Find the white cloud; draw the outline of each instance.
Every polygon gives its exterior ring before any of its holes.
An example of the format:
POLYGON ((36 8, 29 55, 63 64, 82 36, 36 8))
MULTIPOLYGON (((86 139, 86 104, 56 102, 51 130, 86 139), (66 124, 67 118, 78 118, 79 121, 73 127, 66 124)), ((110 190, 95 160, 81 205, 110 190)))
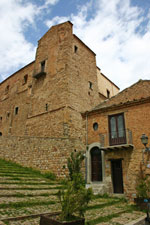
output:
MULTIPOLYGON (((150 13, 144 16, 144 11, 140 8, 131 6, 131 0, 109 0, 109 5, 107 0, 94 0, 91 6, 91 2, 79 8, 78 13, 70 15, 68 19, 72 21, 74 25, 74 33, 78 35, 97 55, 97 64, 101 69, 103 73, 107 76, 120 87, 123 88, 130 85, 135 82, 139 79, 145 79, 150 78, 150 68, 149 64, 150 52, 150 33, 148 23, 146 27, 141 26, 141 23, 146 21, 150 17, 150 13), (92 6, 96 9, 90 17, 89 16, 92 6)), ((51 25, 57 22, 61 21, 62 17, 55 17, 52 21, 47 21, 47 25, 51 25)))
MULTIPOLYGON (((109 5, 107 0, 91 0, 84 4, 80 1, 78 8, 78 12, 68 15, 62 17, 56 16, 51 20, 46 19, 45 24, 49 27, 55 24, 64 22, 70 20, 74 25, 74 33, 86 43, 97 55, 97 64, 105 75, 122 88, 126 87, 141 78, 144 79, 150 79, 150 68, 149 64, 150 52, 150 33, 149 29, 150 23, 150 10, 146 15, 142 8, 131 6, 131 0, 109 0, 109 5), (149 22, 143 26, 147 21, 149 22)), ((0 62, 0 77, 6 78, 6 74, 9 75, 20 67, 34 60, 36 46, 25 39, 25 31, 29 28, 36 27, 37 19, 48 14, 52 7, 61 0, 42 0, 40 1, 42 5, 35 5, 29 0, 0 0, 0 13, 1 17, 0 24, 0 29, 1 33, 0 38, 0 62)))
POLYGON ((48 27, 50 27, 57 24, 65 22, 69 20, 73 21, 75 26, 79 29, 79 28, 85 26, 87 22, 86 19, 88 11, 88 8, 90 8, 92 4, 92 1, 90 1, 86 4, 84 4, 84 6, 79 5, 77 6, 78 10, 79 10, 77 15, 72 14, 69 16, 56 16, 52 19, 50 20, 46 20, 45 23, 48 27))
POLYGON ((58 0, 46 0, 45 4, 48 5, 54 5, 58 3, 60 1, 58 0))
POLYGON ((46 9, 50 12, 50 6, 53 6, 57 4, 60 0, 45 0, 44 4, 39 7, 40 11, 46 9))
POLYGON ((45 21, 45 23, 49 28, 54 25, 62 23, 67 21, 71 18, 67 17, 61 17, 57 16, 55 17, 51 20, 49 20, 45 21))
POLYGON ((35 5, 29 3, 24 4, 23 5, 21 0, 1 0, 0 3, 0 13, 1 17, 0 24, 0 32, 1 30, 0 41, 1 45, 0 46, 0 53, 1 51, 0 58, 0 69, 1 77, 4 79, 9 72, 10 71, 15 71, 16 68, 20 66, 21 67, 24 63, 24 65, 30 62, 34 59, 35 51, 35 47, 25 39, 24 34, 27 25, 35 23, 34 22, 34 18, 38 12, 38 10, 35 5))
POLYGON ((4 79, 13 72, 14 72, 23 66, 29 63, 35 59, 35 55, 36 47, 30 42, 26 39, 25 34, 27 35, 26 31, 29 26, 35 29, 38 16, 44 13, 48 6, 56 4, 60 0, 45 0, 42 4, 44 5, 36 5, 31 2, 33 1, 25 0, 0 0, 0 13, 1 17, 0 22, 0 44, 1 42, 0 49, 0 81, 4 79))

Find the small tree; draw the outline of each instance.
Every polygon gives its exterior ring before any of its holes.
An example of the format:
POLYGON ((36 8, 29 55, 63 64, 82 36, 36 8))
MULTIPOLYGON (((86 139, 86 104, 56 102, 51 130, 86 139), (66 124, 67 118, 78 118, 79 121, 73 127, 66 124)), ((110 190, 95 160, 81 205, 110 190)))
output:
POLYGON ((81 173, 81 169, 82 163, 84 159, 84 155, 80 152, 72 152, 70 158, 68 158, 67 163, 68 168, 69 172, 70 180, 74 180, 73 179, 74 174, 78 174, 81 173))
POLYGON ((143 170, 142 165, 140 165, 140 171, 138 177, 136 189, 137 193, 137 197, 142 198, 149 198, 150 194, 150 177, 146 175, 144 169, 143 170))
POLYGON ((85 184, 81 171, 81 165, 84 158, 83 154, 80 152, 76 153, 71 153, 71 157, 68 160, 68 166, 70 179, 68 179, 66 187, 66 189, 58 191, 58 196, 61 206, 62 211, 61 212, 61 220, 67 220, 65 221, 72 220, 75 216, 83 217, 86 210, 89 202, 92 198, 92 190, 91 188, 87 189, 85 188, 85 184))

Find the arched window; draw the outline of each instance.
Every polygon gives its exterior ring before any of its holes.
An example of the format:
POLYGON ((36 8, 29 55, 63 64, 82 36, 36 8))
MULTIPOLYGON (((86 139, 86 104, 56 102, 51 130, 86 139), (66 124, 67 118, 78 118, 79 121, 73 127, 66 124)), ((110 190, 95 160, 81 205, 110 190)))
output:
POLYGON ((0 132, 0 136, 2 136, 2 132, 0 132))
POLYGON ((102 173, 103 175, 102 170, 102 157, 101 150, 97 147, 93 147, 91 150, 91 180, 94 181, 101 181, 103 180, 102 173))

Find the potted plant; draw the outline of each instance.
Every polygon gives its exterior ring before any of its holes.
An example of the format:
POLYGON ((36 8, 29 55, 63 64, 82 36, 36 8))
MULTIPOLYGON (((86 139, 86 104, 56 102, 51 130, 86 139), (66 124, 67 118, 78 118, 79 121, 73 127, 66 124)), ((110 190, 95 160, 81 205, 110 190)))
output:
POLYGON ((150 178, 149 176, 145 174, 145 170, 142 166, 141 164, 140 168, 140 172, 138 178, 136 189, 137 193, 137 198, 134 199, 134 200, 138 207, 139 206, 141 210, 146 209, 147 209, 147 205, 149 201, 150 203, 150 178))
POLYGON ((58 214, 53 215, 41 216, 40 223, 40 225, 59 225, 63 224, 74 225, 84 225, 85 223, 84 214, 86 210, 88 204, 92 197, 92 190, 91 188, 87 189, 85 188, 85 184, 81 171, 82 161, 83 163, 84 158, 83 154, 80 152, 73 152, 68 160, 69 177, 67 180, 66 184, 66 188, 63 189, 58 192, 58 197, 61 207, 61 212, 58 214))

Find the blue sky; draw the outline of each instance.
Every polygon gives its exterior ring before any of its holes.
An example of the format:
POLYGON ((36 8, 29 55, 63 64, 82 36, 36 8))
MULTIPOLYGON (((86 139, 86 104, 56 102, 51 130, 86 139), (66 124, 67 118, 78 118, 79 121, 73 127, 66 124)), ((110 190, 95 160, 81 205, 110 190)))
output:
POLYGON ((0 44, 0 81, 5 79, 20 68, 34 60, 37 42, 46 31, 53 25, 70 20, 74 25, 72 31, 96 53, 97 65, 106 76, 122 89, 127 87, 141 79, 150 79, 150 65, 149 61, 150 57, 150 0, 67 0, 0 0, 0 13, 1 17, 0 24, 0 44))

